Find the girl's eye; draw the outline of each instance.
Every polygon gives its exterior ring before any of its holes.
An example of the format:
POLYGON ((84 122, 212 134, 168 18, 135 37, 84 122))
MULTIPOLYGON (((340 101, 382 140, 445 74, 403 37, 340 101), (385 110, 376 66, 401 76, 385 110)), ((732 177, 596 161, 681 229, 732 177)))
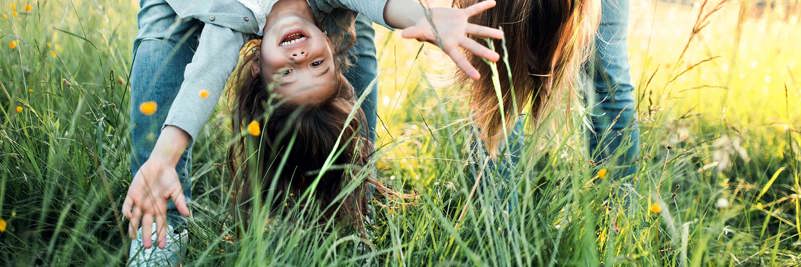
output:
POLYGON ((311 66, 313 67, 317 67, 321 65, 323 65, 321 64, 325 61, 321 59, 319 60, 315 60, 317 61, 312 62, 311 66))

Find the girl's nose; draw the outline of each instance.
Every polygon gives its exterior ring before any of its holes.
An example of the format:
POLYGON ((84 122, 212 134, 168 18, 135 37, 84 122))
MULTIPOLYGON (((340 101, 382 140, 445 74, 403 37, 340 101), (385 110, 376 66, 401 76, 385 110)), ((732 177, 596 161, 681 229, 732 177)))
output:
POLYGON ((306 58, 307 54, 306 52, 301 50, 299 51, 295 51, 291 53, 291 59, 294 61, 301 61, 306 58))

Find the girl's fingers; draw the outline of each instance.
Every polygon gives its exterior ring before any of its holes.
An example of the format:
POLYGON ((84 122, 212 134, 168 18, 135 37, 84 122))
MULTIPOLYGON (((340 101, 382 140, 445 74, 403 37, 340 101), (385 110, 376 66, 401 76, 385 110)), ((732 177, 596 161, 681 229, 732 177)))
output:
POLYGON ((500 39, 504 39, 504 34, 502 30, 479 25, 475 24, 468 24, 467 27, 466 32, 471 35, 475 37, 487 38, 500 39))
POLYGON ((492 0, 488 0, 490 1, 481 1, 466 8, 464 10, 468 16, 473 16, 485 11, 495 6, 496 2, 492 0))
POLYGON ((122 206, 122 213, 124 217, 130 219, 132 215, 131 211, 132 207, 132 199, 128 196, 127 195, 122 206))
POLYGON ((445 51, 451 58, 459 68, 463 71, 472 79, 476 80, 480 78, 480 74, 478 72, 470 63, 462 52, 457 48, 444 49, 445 51))
POLYGON ((490 61, 495 62, 499 60, 500 56, 498 53, 480 44, 474 40, 468 38, 464 38, 459 44, 469 52, 475 55, 486 59, 490 61))
POLYGON ((151 214, 146 214, 143 216, 142 223, 142 229, 143 243, 144 247, 148 249, 152 247, 152 237, 151 239, 153 224, 153 218, 151 214))
POLYGON ((132 216, 130 219, 129 230, 129 234, 131 239, 136 239, 142 214, 141 210, 139 207, 135 206, 133 208, 132 216))
POLYGON ((187 217, 191 216, 191 212, 188 207, 185 196, 180 188, 178 189, 173 191, 173 192, 170 196, 177 209, 181 215, 187 217))
POLYGON ((166 216, 163 212, 162 215, 158 215, 156 218, 157 224, 158 248, 165 248, 166 244, 167 225, 166 216))

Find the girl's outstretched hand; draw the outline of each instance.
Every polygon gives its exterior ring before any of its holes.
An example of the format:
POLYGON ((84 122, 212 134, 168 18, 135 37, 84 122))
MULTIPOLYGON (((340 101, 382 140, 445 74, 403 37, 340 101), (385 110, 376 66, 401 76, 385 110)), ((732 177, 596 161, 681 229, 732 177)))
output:
POLYGON ((503 39, 503 34, 501 30, 475 24, 469 23, 467 19, 495 7, 496 1, 488 0, 479 2, 463 9, 453 8, 433 8, 429 9, 428 15, 420 19, 412 26, 403 29, 401 36, 405 38, 428 42, 438 45, 456 64, 460 69, 473 79, 479 79, 480 75, 475 67, 471 65, 467 57, 463 54, 461 49, 480 57, 495 62, 500 58, 499 54, 472 39, 468 35, 483 38, 503 39))
POLYGON ((122 206, 122 214, 130 220, 129 233, 131 239, 137 238, 137 231, 141 225, 144 248, 148 248, 152 246, 151 234, 156 230, 158 238, 158 247, 165 248, 167 240, 167 206, 168 200, 172 200, 180 214, 184 216, 191 216, 178 175, 175 169, 178 161, 188 142, 188 136, 179 129, 173 126, 167 126, 163 130, 149 158, 138 170, 129 188, 122 206), (151 229, 155 221, 157 229, 151 229))

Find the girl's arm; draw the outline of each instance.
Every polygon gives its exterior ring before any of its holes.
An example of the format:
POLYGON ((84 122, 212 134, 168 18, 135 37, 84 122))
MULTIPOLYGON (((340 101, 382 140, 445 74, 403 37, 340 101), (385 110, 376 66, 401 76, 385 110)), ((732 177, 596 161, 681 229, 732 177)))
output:
POLYGON ((186 68, 180 90, 173 102, 161 132, 150 156, 137 172, 128 190, 123 206, 123 214, 130 220, 129 231, 130 238, 136 238, 137 229, 141 226, 142 230, 144 248, 152 247, 151 233, 155 230, 158 234, 158 245, 163 248, 166 244, 167 220, 166 216, 167 202, 171 199, 182 216, 189 216, 190 212, 175 168, 181 156, 192 141, 198 134, 214 110, 229 75, 237 62, 239 50, 246 38, 243 33, 212 24, 206 24, 202 30, 197 49, 191 63, 186 68), (151 226, 156 222, 156 230, 151 226))
POLYGON ((463 9, 455 8, 426 8, 417 0, 388 0, 384 10, 384 18, 387 24, 394 28, 403 29, 402 37, 429 42, 439 46, 443 51, 447 53, 460 69, 473 79, 480 79, 479 73, 463 53, 462 49, 475 55, 494 62, 500 58, 499 54, 472 39, 468 35, 475 37, 500 39, 504 38, 501 30, 474 24, 468 22, 469 18, 486 11, 495 6, 495 1, 491 0, 479 2, 463 9))

